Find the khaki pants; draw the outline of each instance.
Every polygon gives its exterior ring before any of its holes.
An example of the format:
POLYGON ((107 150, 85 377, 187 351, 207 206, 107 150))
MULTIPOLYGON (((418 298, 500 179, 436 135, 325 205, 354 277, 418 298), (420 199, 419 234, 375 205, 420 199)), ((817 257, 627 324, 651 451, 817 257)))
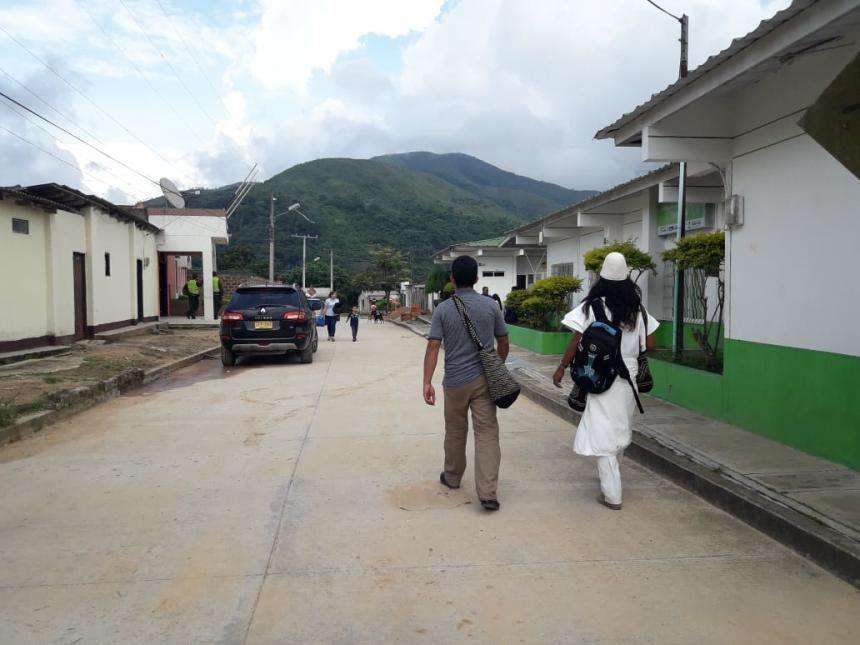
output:
POLYGON ((466 448, 468 428, 467 413, 471 408, 475 447, 475 480, 477 493, 480 500, 497 500, 497 486, 500 461, 499 428, 496 413, 496 408, 489 396, 486 380, 483 375, 471 382, 459 387, 444 387, 445 439, 444 443, 445 457, 444 469, 446 481, 453 486, 458 486, 466 468, 466 448))

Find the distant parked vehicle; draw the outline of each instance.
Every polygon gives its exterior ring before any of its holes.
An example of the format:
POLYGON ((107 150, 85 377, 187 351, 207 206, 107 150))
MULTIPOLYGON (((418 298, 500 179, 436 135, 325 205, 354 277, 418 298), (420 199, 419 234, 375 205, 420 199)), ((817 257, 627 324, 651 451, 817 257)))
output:
POLYGON ((314 321, 314 312, 319 310, 323 304, 317 299, 307 299, 299 288, 281 285, 244 285, 237 288, 222 314, 220 330, 222 363, 226 366, 234 366, 239 355, 281 354, 298 353, 302 363, 311 363, 318 346, 317 330, 314 321))

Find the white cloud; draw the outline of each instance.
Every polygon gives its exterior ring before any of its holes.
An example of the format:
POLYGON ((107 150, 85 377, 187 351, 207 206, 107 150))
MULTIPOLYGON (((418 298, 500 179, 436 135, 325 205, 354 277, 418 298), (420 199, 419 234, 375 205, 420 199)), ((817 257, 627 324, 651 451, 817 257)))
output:
MULTIPOLYGON (((642 171, 638 150, 620 150, 592 139, 594 132, 672 82, 677 75, 678 25, 642 0, 587 2, 564 0, 458 0, 440 14, 443 0, 260 0, 194 14, 161 0, 172 17, 169 23, 151 0, 125 0, 142 24, 155 26, 149 33, 215 121, 207 120, 117 0, 96 0, 85 4, 153 83, 155 94, 72 0, 47 0, 38 6, 22 0, 0 13, 0 22, 40 53, 62 62, 61 71, 173 163, 165 163, 42 69, 32 60, 0 34, 0 63, 61 105, 103 141, 107 150, 153 177, 170 176, 182 186, 223 184, 241 179, 253 162, 259 162, 265 177, 297 163, 324 156, 363 157, 418 149, 466 152, 516 172, 578 188, 604 188, 642 171), (65 16, 61 23, 44 19, 47 14, 65 16)), ((780 0, 662 0, 671 12, 687 11, 691 19, 691 68, 790 2, 780 0)), ((0 169, 0 184, 51 180, 45 173, 53 168, 57 178, 74 182, 74 171, 0 132, 1 151, 15 162, 0 169)), ((41 143, 100 178, 109 163, 81 145, 58 145, 42 134, 41 143)), ((154 191, 115 167, 111 170, 134 183, 128 192, 154 191)), ((107 194, 104 183, 84 177, 87 188, 107 194)), ((5 121, 37 137, 26 123, 5 121)))
POLYGON ((263 0, 259 29, 255 36, 255 49, 250 65, 251 71, 261 84, 270 89, 289 89, 304 93, 308 81, 315 70, 330 71, 338 56, 359 47, 361 37, 370 34, 397 37, 425 29, 437 17, 443 0, 368 0, 362 1, 314 0, 287 2, 280 0, 263 0))

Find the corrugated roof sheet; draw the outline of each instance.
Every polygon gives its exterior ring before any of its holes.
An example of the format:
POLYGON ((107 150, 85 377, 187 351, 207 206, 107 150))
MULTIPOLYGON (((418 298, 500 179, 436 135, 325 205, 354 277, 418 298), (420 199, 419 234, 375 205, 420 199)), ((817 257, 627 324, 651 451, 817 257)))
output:
POLYGON ((610 125, 603 128, 594 135, 598 139, 608 138, 616 131, 633 121, 685 87, 692 85, 708 73, 783 24, 815 4, 818 0, 794 0, 790 6, 778 12, 772 17, 762 21, 755 29, 744 36, 734 39, 728 47, 720 52, 710 57, 701 65, 689 72, 687 77, 679 79, 660 92, 652 95, 649 100, 641 104, 629 112, 623 115, 610 125))

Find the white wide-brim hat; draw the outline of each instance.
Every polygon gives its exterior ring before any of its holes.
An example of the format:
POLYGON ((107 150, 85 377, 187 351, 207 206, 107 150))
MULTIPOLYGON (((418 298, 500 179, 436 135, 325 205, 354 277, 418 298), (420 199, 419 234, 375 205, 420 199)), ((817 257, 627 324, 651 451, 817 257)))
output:
POLYGON ((630 270, 627 265, 625 257, 619 252, 610 252, 605 258, 599 275, 601 278, 612 281, 623 281, 629 277, 630 270))

